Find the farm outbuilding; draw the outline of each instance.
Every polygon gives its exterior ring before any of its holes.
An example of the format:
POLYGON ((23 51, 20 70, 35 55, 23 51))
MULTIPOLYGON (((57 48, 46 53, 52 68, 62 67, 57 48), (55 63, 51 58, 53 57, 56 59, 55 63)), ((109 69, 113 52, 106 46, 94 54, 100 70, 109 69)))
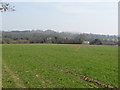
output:
POLYGON ((82 45, 83 44, 89 45, 90 42, 88 41, 83 41, 82 45))

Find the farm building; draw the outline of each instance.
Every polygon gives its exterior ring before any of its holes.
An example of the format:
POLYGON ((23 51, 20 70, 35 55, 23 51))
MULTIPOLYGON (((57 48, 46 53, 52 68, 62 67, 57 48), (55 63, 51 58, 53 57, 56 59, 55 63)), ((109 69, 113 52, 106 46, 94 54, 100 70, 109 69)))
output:
POLYGON ((83 41, 82 45, 83 44, 89 45, 90 42, 88 41, 83 41))

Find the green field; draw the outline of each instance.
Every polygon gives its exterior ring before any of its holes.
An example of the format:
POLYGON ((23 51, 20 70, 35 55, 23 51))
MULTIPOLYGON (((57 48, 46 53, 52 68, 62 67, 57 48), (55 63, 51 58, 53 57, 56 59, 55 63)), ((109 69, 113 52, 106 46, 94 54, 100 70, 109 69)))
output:
POLYGON ((107 46, 87 45, 72 45, 42 44, 7 44, 2 46, 3 50, 3 54, 2 58, 3 66, 3 88, 32 88, 95 88, 111 86, 114 87, 118 87, 118 47, 116 46, 107 46))

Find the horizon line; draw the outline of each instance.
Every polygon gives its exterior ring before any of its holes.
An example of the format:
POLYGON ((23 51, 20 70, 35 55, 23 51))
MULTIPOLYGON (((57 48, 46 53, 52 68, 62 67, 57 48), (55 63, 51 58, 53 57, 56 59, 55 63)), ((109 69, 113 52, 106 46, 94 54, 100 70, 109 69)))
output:
POLYGON ((49 30, 60 33, 64 33, 62 32, 68 33, 81 34, 90 34, 103 35, 115 36, 119 36, 119 34, 108 34, 98 33, 86 32, 78 32, 66 31, 60 31, 49 29, 44 30, 38 29, 27 29, 23 30, 1 30, 3 33, 3 31, 7 32, 18 31, 22 31, 20 32, 25 31, 45 31, 49 30))

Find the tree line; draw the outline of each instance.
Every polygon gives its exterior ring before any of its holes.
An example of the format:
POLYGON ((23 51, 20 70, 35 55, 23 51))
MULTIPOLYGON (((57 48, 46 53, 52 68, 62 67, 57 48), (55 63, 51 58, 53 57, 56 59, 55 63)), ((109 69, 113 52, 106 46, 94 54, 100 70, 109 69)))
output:
POLYGON ((54 30, 48 30, 44 31, 40 30, 28 31, 30 30, 27 30, 23 31, 3 31, 2 34, 1 38, 2 38, 0 43, 5 44, 10 44, 25 43, 45 43, 60 44, 81 44, 85 41, 89 41, 90 43, 88 44, 95 44, 99 45, 103 44, 114 45, 118 44, 118 37, 114 35, 113 36, 105 35, 94 34, 80 33, 80 34, 65 32, 61 32, 61 33, 53 31, 54 30))

